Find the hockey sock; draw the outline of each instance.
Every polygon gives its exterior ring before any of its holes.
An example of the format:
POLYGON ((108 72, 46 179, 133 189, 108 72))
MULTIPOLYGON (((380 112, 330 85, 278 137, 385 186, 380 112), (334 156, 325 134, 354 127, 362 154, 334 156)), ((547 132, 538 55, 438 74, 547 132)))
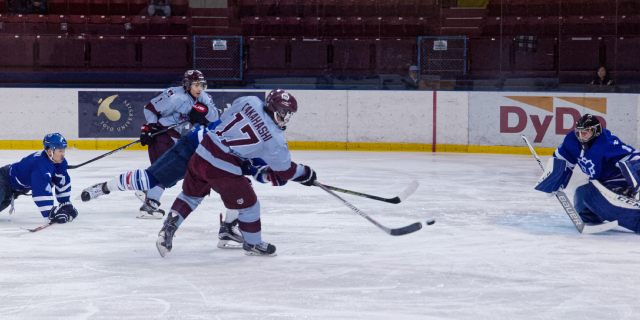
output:
POLYGON ((190 197, 181 192, 176 199, 173 204, 170 211, 176 213, 181 217, 177 223, 177 227, 188 217, 190 213, 194 211, 202 201, 203 197, 190 197))
POLYGON ((141 190, 143 191, 148 190, 154 187, 158 184, 152 176, 147 174, 147 171, 142 169, 137 169, 139 170, 129 171, 114 178, 107 182, 107 187, 109 191, 141 190))
MULTIPOLYGON (((164 186, 160 185, 156 185, 148 190, 147 194, 147 198, 152 199, 159 202, 160 199, 163 194, 164 190, 165 190, 164 186)), ((151 174, 150 177, 151 178, 152 178, 151 174)))
POLYGON ((254 245, 258 244, 262 242, 261 237, 260 207, 259 200, 254 205, 248 208, 242 209, 239 210, 238 221, 239 219, 239 228, 243 236, 245 241, 249 244, 254 245))
POLYGON ((225 223, 230 223, 237 219, 238 219, 239 213, 239 211, 237 210, 227 209, 225 216, 225 223))

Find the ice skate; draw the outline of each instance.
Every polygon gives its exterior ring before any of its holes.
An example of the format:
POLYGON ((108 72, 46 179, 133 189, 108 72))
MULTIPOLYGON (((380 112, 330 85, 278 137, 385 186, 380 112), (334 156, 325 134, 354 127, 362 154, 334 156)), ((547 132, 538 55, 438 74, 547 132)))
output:
POLYGON ((255 245, 251 245, 244 241, 243 246, 244 251, 245 249, 245 254, 249 256, 277 256, 276 252, 275 254, 276 248, 274 245, 264 242, 255 245))
POLYGON ((177 213, 173 212, 165 221, 163 227, 159 233, 156 243, 157 248, 161 256, 164 257, 167 253, 171 251, 172 247, 172 241, 174 234, 178 227, 177 228, 176 222, 180 219, 177 213))
POLYGON ((159 208, 161 203, 152 199, 147 199, 141 207, 139 212, 136 218, 143 219, 160 219, 164 217, 165 211, 159 208))
POLYGON ((227 223, 222 220, 222 215, 221 215, 219 235, 217 236, 219 237, 218 248, 225 249, 239 249, 243 247, 242 244, 244 241, 243 237, 237 225, 238 223, 238 219, 236 219, 230 223, 227 223))
POLYGON ((96 198, 102 195, 105 195, 110 193, 107 188, 106 183, 107 182, 102 182, 87 188, 83 190, 80 197, 83 202, 86 202, 96 198))

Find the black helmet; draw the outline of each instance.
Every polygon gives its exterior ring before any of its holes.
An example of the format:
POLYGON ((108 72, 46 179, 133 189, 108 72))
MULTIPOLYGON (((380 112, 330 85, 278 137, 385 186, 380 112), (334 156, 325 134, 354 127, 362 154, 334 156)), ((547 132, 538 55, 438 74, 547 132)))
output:
POLYGON ((587 151, 593 143, 602 133, 602 127, 597 117, 589 114, 585 114, 577 121, 574 132, 584 151, 587 151))

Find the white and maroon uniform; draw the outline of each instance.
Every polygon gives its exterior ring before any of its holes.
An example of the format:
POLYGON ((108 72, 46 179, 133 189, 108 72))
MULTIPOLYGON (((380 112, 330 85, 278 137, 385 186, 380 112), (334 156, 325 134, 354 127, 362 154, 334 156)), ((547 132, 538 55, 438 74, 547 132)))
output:
POLYGON ((204 196, 212 189, 220 194, 226 208, 239 210, 239 226, 248 244, 256 244, 261 242, 260 210, 257 198, 250 184, 242 174, 241 166, 244 159, 262 158, 278 176, 282 180, 290 180, 305 174, 305 167, 292 162, 284 133, 266 113, 263 108, 264 104, 256 96, 237 98, 230 108, 223 113, 220 125, 206 135, 190 161, 183 185, 183 191, 178 197, 170 210, 180 215, 178 225, 196 208, 204 196))
MULTIPOLYGON (((144 109, 144 113, 147 123, 157 123, 164 127, 168 127, 179 123, 189 119, 188 115, 191 110, 193 105, 197 102, 205 104, 209 109, 206 119, 212 122, 218 120, 218 111, 214 106, 213 100, 210 95, 203 91, 197 99, 196 99, 182 87, 172 87, 167 89, 161 94, 149 102, 144 109)), ((175 127, 166 133, 155 137, 154 143, 149 146, 149 155, 152 164, 180 139, 182 131, 186 124, 175 127)))

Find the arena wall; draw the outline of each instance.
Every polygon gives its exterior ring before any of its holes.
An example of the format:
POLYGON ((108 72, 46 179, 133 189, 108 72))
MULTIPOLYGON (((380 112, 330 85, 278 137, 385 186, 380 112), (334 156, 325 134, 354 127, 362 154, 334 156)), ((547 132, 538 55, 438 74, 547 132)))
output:
MULTIPOLYGON (((338 150, 505 153, 526 154, 530 151, 523 146, 521 134, 525 134, 541 154, 550 154, 560 143, 579 115, 589 112, 600 117, 624 143, 637 147, 640 137, 638 128, 640 103, 638 95, 594 93, 420 91, 291 90, 299 102, 299 112, 293 117, 286 134, 291 149, 312 150, 338 150)), ((66 137, 71 146, 79 149, 110 150, 136 139, 135 135, 107 138, 82 138, 79 128, 86 125, 80 113, 97 112, 97 103, 94 111, 79 107, 80 91, 97 96, 120 93, 149 95, 162 89, 133 90, 129 89, 114 90, 3 88, 0 92, 0 118, 4 124, 0 135, 0 149, 41 149, 41 138, 47 133, 58 132, 66 137)), ((246 90, 207 90, 212 96, 225 95, 232 98, 246 90)), ((248 90, 259 95, 265 95, 268 90, 248 90)), ((142 109, 144 103, 137 103, 129 107, 142 109)), ((138 145, 132 150, 145 149, 138 145)), ((130 131, 139 124, 131 124, 130 131)))

